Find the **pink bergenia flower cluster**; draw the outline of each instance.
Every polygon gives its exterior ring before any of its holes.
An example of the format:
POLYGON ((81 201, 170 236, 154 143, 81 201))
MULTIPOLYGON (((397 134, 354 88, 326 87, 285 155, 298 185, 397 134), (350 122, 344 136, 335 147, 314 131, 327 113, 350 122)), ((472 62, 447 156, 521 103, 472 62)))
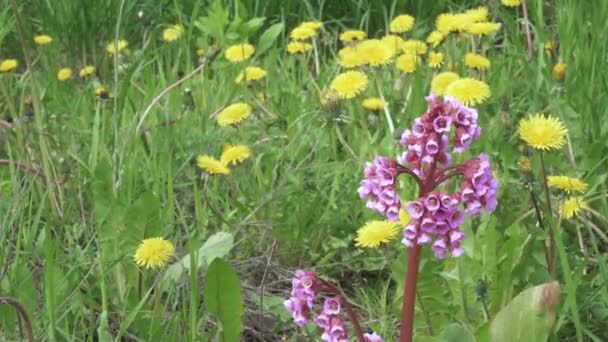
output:
POLYGON ((482 208, 490 212, 494 211, 497 205, 498 180, 493 177, 488 156, 481 153, 478 157, 470 160, 464 164, 463 171, 464 180, 461 184, 460 199, 464 204, 466 209, 466 213, 473 216, 480 215, 482 208))
POLYGON ((398 163, 394 160, 388 158, 377 156, 372 163, 367 162, 364 172, 366 178, 362 181, 358 191, 361 198, 368 198, 367 207, 382 214, 392 221, 397 221, 399 218, 399 211, 401 207, 401 203, 396 188, 396 181, 398 173, 398 163))
POLYGON ((292 281, 292 286, 291 297, 283 303, 286 308, 292 315, 294 322, 297 326, 302 326, 306 325, 310 316, 311 312, 317 292, 316 282, 317 278, 313 272, 308 272, 300 270, 297 270, 292 281))
POLYGON ((324 331, 321 337, 323 341, 334 342, 349 342, 343 320, 340 316, 341 308, 341 300, 338 296, 332 298, 327 298, 324 303, 322 313, 315 319, 315 323, 324 331))
POLYGON ((364 334, 365 342, 384 342, 382 338, 374 332, 370 333, 372 334, 368 333, 364 334))

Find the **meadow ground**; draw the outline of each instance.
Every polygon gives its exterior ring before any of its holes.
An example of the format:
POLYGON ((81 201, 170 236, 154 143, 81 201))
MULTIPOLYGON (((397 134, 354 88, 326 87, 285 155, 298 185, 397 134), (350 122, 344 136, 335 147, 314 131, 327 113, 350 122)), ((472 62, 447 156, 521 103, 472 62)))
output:
MULTIPOLYGON (((607 175, 608 157, 607 1, 535 0, 509 7, 499 1, 311 0, 194 1, 31 1, 3 0, 0 15, 0 277, 0 340, 25 340, 27 323, 8 302, 13 297, 28 313, 36 341, 211 341, 219 330, 224 341, 320 340, 321 332, 312 322, 297 329, 283 303, 290 295, 294 270, 308 269, 338 285, 355 308, 365 328, 392 342, 398 339, 408 249, 401 243, 403 223, 391 240, 374 249, 356 245, 357 231, 369 221, 386 219, 368 208, 357 192, 366 162, 379 155, 397 158, 404 150, 398 139, 428 109, 425 100, 437 75, 447 72, 482 81, 490 89, 440 86, 434 89, 477 108, 482 135, 463 154, 452 154, 455 165, 485 152, 499 183, 497 210, 463 221, 462 256, 438 259, 428 245, 422 248, 414 326, 418 341, 487 341, 517 333, 555 341, 608 341, 607 175), (548 137, 542 126, 529 134, 548 144, 564 139, 543 151, 521 137, 520 121, 535 113, 551 114, 568 130, 548 137), (513 300, 523 290, 553 281, 559 282, 562 294, 556 304, 539 308, 513 300), (367 56, 340 49, 357 44, 339 35, 349 29, 363 30, 369 39, 387 37, 367 56), (391 28, 391 21, 402 13, 415 17, 413 28, 391 28), (469 25, 478 22, 500 23, 495 32, 474 33, 469 25), (453 17, 446 29, 436 19, 443 13, 469 13, 453 17), (571 177, 547 188, 544 175, 571 177), (473 20, 468 11, 486 5, 487 14, 473 20), (362 79, 338 80, 349 69, 366 77, 362 79), (378 108, 363 108, 363 99, 380 97, 378 108), (433 30, 441 33, 441 41, 427 40, 433 30), (572 178, 586 183, 577 188, 572 178)), ((403 203, 417 199, 417 183, 402 176, 397 185, 403 203)), ((455 191, 456 184, 448 182, 443 189, 455 191)))

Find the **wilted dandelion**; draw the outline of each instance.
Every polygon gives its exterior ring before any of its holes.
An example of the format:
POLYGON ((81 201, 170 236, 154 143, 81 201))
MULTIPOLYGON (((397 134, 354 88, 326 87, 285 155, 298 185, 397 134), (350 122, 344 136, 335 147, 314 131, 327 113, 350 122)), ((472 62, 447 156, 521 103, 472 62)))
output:
POLYGON ((432 79, 431 84, 431 89, 432 93, 440 96, 445 94, 446 88, 453 82, 459 79, 459 75, 453 72, 443 72, 438 74, 432 79))
POLYGON ((115 47, 115 42, 110 42, 110 43, 106 45, 106 50, 109 54, 113 55, 116 51, 120 54, 124 52, 127 48, 129 43, 125 40, 119 40, 116 42, 116 46, 115 47))
POLYGON ((466 32, 473 34, 482 36, 490 34, 496 32, 500 29, 501 25, 500 23, 486 22, 480 22, 478 23, 474 23, 468 26, 466 30, 466 32))
POLYGON ((18 61, 15 59, 4 59, 0 64, 0 72, 4 72, 5 73, 14 71, 17 67, 18 65, 18 61))
POLYGON ((243 44, 239 44, 228 47, 225 52, 225 56, 227 60, 234 63, 241 62, 249 59, 255 52, 255 48, 251 44, 245 43, 243 44))
POLYGON ((432 31, 427 37, 426 42, 430 44, 431 44, 432 47, 436 47, 439 46, 445 37, 445 36, 442 32, 438 31, 432 31))
POLYGON ((41 46, 49 45, 53 40, 51 36, 47 35, 38 35, 34 37, 34 41, 36 45, 41 46))
POLYGON ((504 6, 511 7, 515 7, 521 5, 521 1, 523 0, 501 0, 501 2, 504 6))
POLYGON ((490 60, 487 58, 481 55, 473 53, 467 53, 464 58, 465 65, 471 68, 479 70, 487 70, 490 68, 491 64, 490 60))
POLYGON ((554 79, 558 81, 560 81, 564 79, 566 72, 567 67, 566 64, 562 63, 559 63, 555 64, 552 70, 552 74, 554 79))
POLYGON ((432 68, 440 68, 444 63, 444 56, 442 53, 438 52, 429 52, 428 57, 428 65, 432 68))
POLYGON ((406 40, 402 45, 402 51, 407 54, 410 54, 421 55, 427 52, 428 48, 426 44, 422 41, 418 40, 406 40))
POLYGON ((380 98, 376 97, 371 97, 373 98, 368 98, 363 100, 362 102, 362 106, 366 109, 373 112, 377 112, 383 110, 385 107, 385 103, 380 98))
POLYGON ((143 240, 137 249, 134 255, 134 259, 137 265, 148 269, 155 268, 161 268, 167 265, 170 260, 174 255, 175 250, 172 243, 160 237, 150 238, 143 240))
POLYGON ((230 170, 227 166, 227 164, 208 155, 199 155, 197 158, 197 165, 211 175, 230 175, 230 170))
POLYGON ((400 56, 396 59, 396 67, 406 73, 413 73, 416 69, 419 63, 419 57, 416 55, 407 53, 400 56))
POLYGON ((242 162, 247 159, 252 155, 251 150, 248 146, 244 145, 225 145, 220 160, 223 164, 228 165, 235 165, 242 162))
POLYGON ((567 130, 560 119, 550 115, 546 116, 540 113, 538 113, 525 118, 520 121, 518 131, 521 139, 533 148, 541 150, 551 150, 561 148, 565 143, 565 137, 567 130))
POLYGON ((257 81, 263 79, 266 75, 266 71, 263 69, 259 67, 251 66, 253 67, 249 67, 245 68, 245 70, 240 72, 237 76, 235 80, 236 84, 241 84, 246 82, 250 82, 257 81))
POLYGON ((586 191, 588 187, 588 184, 584 182, 577 178, 573 178, 565 176, 549 176, 547 180, 549 186, 555 188, 559 189, 568 193, 579 192, 581 193, 586 191))
POLYGON ((525 172, 529 172, 532 171, 531 163, 529 158, 525 156, 521 156, 518 160, 517 164, 520 169, 525 172))
POLYGON ((484 82, 471 78, 462 78, 450 83, 445 90, 445 95, 456 98, 460 102, 467 106, 474 106, 484 102, 491 94, 489 86, 484 82))
POLYGON ((407 32, 411 30, 415 22, 415 18, 409 15, 399 15, 392 20, 389 27, 390 28, 390 32, 397 33, 403 33, 407 32))
POLYGON ((389 64, 392 60, 394 52, 381 41, 379 40, 373 39, 371 40, 366 40, 359 43, 355 48, 356 52, 363 63, 373 67, 383 66, 389 64))
POLYGON ((576 197, 570 197, 564 200, 562 207, 562 214, 563 218, 567 219, 571 219, 578 215, 582 209, 588 207, 582 196, 578 196, 576 197))
POLYGON ((57 79, 62 82, 63 82, 71 78, 72 74, 72 72, 71 68, 67 67, 60 69, 57 74, 57 79))
POLYGON ((356 243, 354 244, 358 247, 373 248, 377 248, 380 244, 388 242, 397 236, 399 230, 396 222, 386 221, 369 221, 357 231, 356 243))
POLYGON ((94 95, 99 98, 106 98, 108 97, 108 93, 106 88, 103 86, 98 86, 94 91, 94 95))
POLYGON ((93 74, 94 72, 95 74, 96 69, 94 66, 88 65, 81 69, 80 68, 79 75, 81 77, 85 77, 93 74))
POLYGON ((337 109, 339 104, 340 98, 338 94, 335 90, 331 89, 327 89, 320 94, 320 101, 322 109, 328 112, 333 112, 337 109))
POLYGON ((345 42, 360 41, 366 38, 366 32, 359 30, 348 30, 341 33, 339 37, 340 41, 345 42))
POLYGON ((184 32, 184 28, 183 26, 179 24, 175 24, 163 30, 163 40, 167 42, 172 42, 177 40, 182 36, 184 32))
POLYGON ((312 45, 309 43, 304 42, 292 41, 287 44, 287 49, 288 53, 293 54, 300 54, 308 51, 312 49, 312 45))
POLYGON ((361 93, 367 88, 368 82, 368 77, 363 73, 359 71, 347 71, 347 72, 337 75, 331 83, 330 88, 336 91, 339 97, 343 99, 350 99, 355 97, 361 93))
POLYGON ((250 114, 252 110, 251 106, 245 103, 234 103, 225 108, 217 115, 216 120, 219 126, 225 126, 238 123, 246 119, 250 114))

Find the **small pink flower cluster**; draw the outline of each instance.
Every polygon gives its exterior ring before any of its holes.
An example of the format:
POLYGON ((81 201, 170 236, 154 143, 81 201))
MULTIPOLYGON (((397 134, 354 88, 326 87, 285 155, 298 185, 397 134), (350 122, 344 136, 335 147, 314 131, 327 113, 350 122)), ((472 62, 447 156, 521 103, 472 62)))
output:
POLYGON ((464 233, 458 228, 464 220, 464 212, 457 208, 458 204, 460 203, 456 197, 443 193, 432 192, 425 197, 412 202, 408 204, 407 210, 412 220, 403 230, 403 238, 402 243, 410 248, 416 244, 420 245, 432 242, 432 249, 436 257, 442 259, 446 257, 448 251, 455 257, 459 256, 464 252, 460 246, 460 242, 464 237, 464 233))
POLYGON ((364 172, 366 178, 361 183, 358 191, 360 198, 368 198, 367 207, 382 214, 390 221, 397 221, 399 218, 399 211, 401 207, 401 203, 396 188, 396 181, 398 173, 398 165, 396 161, 388 158, 377 156, 372 163, 367 162, 364 172))
POLYGON ((460 188, 460 200, 464 202, 467 214, 474 216, 480 215, 482 207, 490 212, 494 211, 497 205, 498 180, 493 177, 488 156, 484 154, 480 154, 479 156, 466 162, 463 168, 463 174, 464 178, 460 188))
POLYGON ((372 334, 368 333, 364 334, 365 342, 384 342, 382 338, 374 332, 370 333, 372 334))
POLYGON ((340 316, 341 308, 341 301, 339 297, 335 297, 331 298, 327 298, 324 303, 322 313, 315 319, 315 323, 324 330, 324 331, 321 337, 323 341, 334 342, 348 342, 347 334, 344 322, 340 316))
POLYGON ((313 306, 317 291, 316 284, 317 276, 312 272, 308 272, 300 270, 297 270, 292 281, 292 286, 291 297, 283 303, 286 308, 292 315, 294 321, 297 326, 303 326, 307 324, 313 306))

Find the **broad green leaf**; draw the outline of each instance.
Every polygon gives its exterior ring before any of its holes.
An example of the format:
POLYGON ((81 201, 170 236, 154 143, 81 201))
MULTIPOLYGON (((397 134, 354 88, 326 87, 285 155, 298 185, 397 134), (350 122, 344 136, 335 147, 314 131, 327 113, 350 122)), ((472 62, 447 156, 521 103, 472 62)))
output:
POLYGON ((219 342, 229 342, 238 341, 243 328, 242 321, 242 317, 244 312, 243 305, 242 289, 237 275, 230 265, 220 258, 215 258, 209 267, 205 283, 204 296, 205 302, 209 311, 215 315, 220 325, 219 342))
POLYGON ((269 49, 275 42, 278 36, 283 30, 283 23, 278 23, 271 26, 262 33, 259 40, 257 45, 257 49, 256 53, 259 55, 269 49))
POLYGON ((439 336, 444 340, 450 342, 476 342, 476 338, 472 334, 470 331, 463 326, 459 324, 454 323, 447 326, 443 329, 439 336))
POLYGON ((556 282, 544 284, 524 290, 512 300, 499 312, 491 323, 490 332, 493 342, 499 342, 524 341, 546 341, 555 322, 555 315, 559 304, 560 296, 560 285, 556 282))

